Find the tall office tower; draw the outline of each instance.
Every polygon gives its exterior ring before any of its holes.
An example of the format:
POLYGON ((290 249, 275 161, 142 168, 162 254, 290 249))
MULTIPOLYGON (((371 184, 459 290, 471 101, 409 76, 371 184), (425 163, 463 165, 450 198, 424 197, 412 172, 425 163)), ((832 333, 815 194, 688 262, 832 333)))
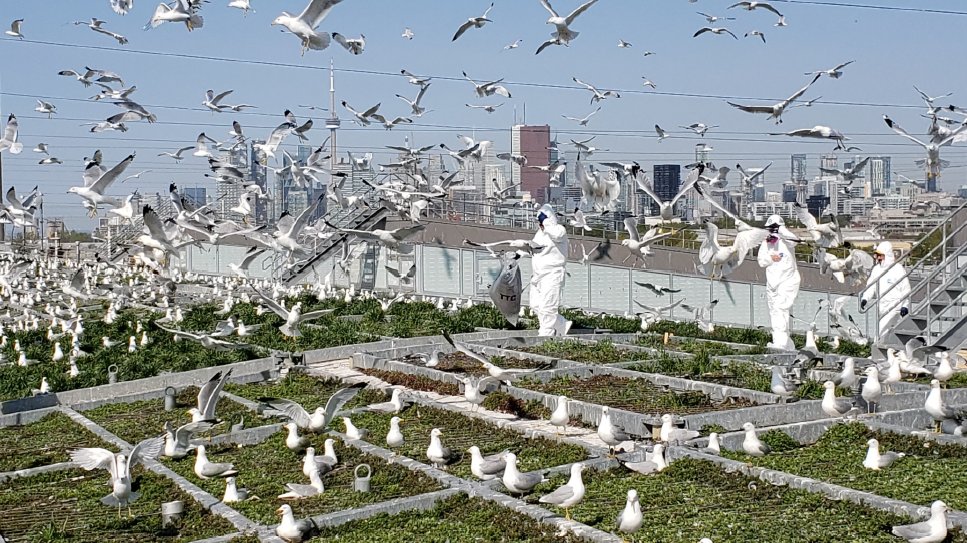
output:
POLYGON ((820 161, 820 167, 823 169, 830 169, 828 170, 838 169, 838 159, 837 155, 833 154, 828 154, 826 155, 822 155, 820 161))
POLYGON ((891 157, 887 156, 871 157, 868 163, 868 168, 867 181, 869 182, 872 195, 877 196, 883 195, 890 188, 891 168, 891 157))
POLYGON ((793 154, 791 157, 791 165, 790 180, 798 184, 808 180, 807 169, 807 155, 803 154, 793 154))
MULTIPOLYGON (((268 187, 266 181, 266 177, 267 167, 260 162, 259 154, 254 147, 254 144, 264 144, 264 141, 258 140, 251 140, 249 150, 249 182, 259 186, 263 192, 268 192, 268 187)), ((267 224, 270 217, 270 207, 267 201, 263 198, 259 198, 255 206, 254 213, 256 224, 267 224)), ((272 216, 270 220, 274 221, 276 217, 272 216)))
MULTIPOLYGON (((669 164, 659 165, 657 164, 653 166, 653 188, 656 195, 660 197, 663 201, 670 201, 677 193, 681 184, 681 167, 676 164, 669 164)), ((656 216, 659 211, 658 204, 652 201, 650 204, 651 214, 656 216)))
MULTIPOLYGON (((514 125, 512 129, 511 154, 527 157, 527 165, 538 166, 543 166, 550 163, 550 127, 546 125, 539 126, 521 125, 514 125)), ((520 191, 526 191, 530 193, 532 198, 542 202, 546 200, 550 177, 548 173, 532 168, 522 167, 512 162, 510 166, 512 183, 521 183, 520 191)))

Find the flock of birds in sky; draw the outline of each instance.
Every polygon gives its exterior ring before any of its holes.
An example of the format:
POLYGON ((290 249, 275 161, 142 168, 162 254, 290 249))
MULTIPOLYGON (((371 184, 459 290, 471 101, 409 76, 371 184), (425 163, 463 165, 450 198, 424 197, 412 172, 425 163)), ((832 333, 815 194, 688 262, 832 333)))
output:
MULTIPOLYGON (((0 293, 26 312, 19 329, 37 329, 45 322, 56 362, 67 361, 71 378, 82 373, 84 320, 78 301, 111 300, 103 320, 111 323, 125 307, 149 307, 166 313, 157 323, 164 334, 218 351, 254 347, 230 339, 249 335, 259 326, 228 318, 211 332, 179 329, 183 311, 173 302, 176 284, 188 278, 172 263, 188 245, 239 244, 253 246, 241 262, 232 264, 233 278, 193 279, 210 282, 226 316, 237 301, 251 302, 283 319, 279 332, 288 338, 301 336, 300 325, 327 315, 332 310, 303 311, 300 302, 287 307, 284 297, 302 292, 248 277, 248 266, 267 251, 280 255, 291 269, 308 260, 314 241, 345 233, 335 270, 348 276, 351 264, 372 244, 408 255, 426 227, 421 221, 432 204, 461 189, 467 166, 484 161, 494 142, 458 135, 459 145, 389 146, 399 157, 388 164, 375 164, 372 153, 349 155, 354 170, 394 171, 398 180, 371 185, 372 195, 346 194, 347 174, 329 170, 326 142, 298 161, 282 145, 287 141, 309 142, 314 123, 285 109, 275 128, 254 147, 265 165, 278 175, 290 175, 296 187, 322 185, 318 175, 330 176, 326 192, 298 214, 283 213, 272 228, 252 224, 258 201, 272 197, 225 156, 253 139, 237 120, 220 139, 201 133, 193 144, 157 155, 178 164, 187 159, 208 161, 212 181, 243 188, 230 218, 216 214, 211 205, 198 205, 172 182, 168 192, 176 214, 166 219, 149 205, 134 209, 135 194, 112 196, 111 188, 147 173, 127 174, 137 155, 107 158, 98 150, 85 159, 81 184, 69 189, 93 218, 103 211, 128 223, 143 222, 143 231, 125 250, 130 262, 115 264, 107 259, 61 267, 56 261, 4 258, 0 264, 0 293), (326 203, 341 211, 383 205, 413 224, 390 230, 344 228, 315 217, 326 203), (427 175, 424 161, 431 149, 443 149, 457 167, 433 179, 427 175)), ((582 192, 582 207, 564 216, 575 232, 591 232, 588 220, 612 212, 628 179, 656 202, 663 224, 641 233, 635 216, 625 221, 628 258, 644 264, 654 244, 675 235, 675 205, 693 191, 735 225, 736 233, 729 244, 712 221, 704 221, 705 236, 697 256, 696 272, 713 278, 726 279, 770 233, 746 222, 721 203, 723 195, 740 196, 759 186, 770 164, 754 169, 736 165, 739 186, 729 183, 730 168, 707 163, 691 164, 678 193, 668 200, 658 195, 638 162, 603 161, 601 171, 589 160, 599 151, 592 138, 568 142, 578 153, 573 175, 582 192)), ((130 470, 145 459, 196 455, 194 470, 199 479, 226 478, 225 503, 248 498, 236 484, 234 465, 209 461, 205 447, 191 439, 220 423, 214 410, 230 371, 217 374, 201 387, 191 421, 120 454, 101 449, 78 449, 71 457, 81 468, 109 470, 112 492, 101 501, 120 510, 137 499, 130 470)), ((854 361, 848 358, 840 376, 824 383, 823 411, 830 417, 850 417, 875 407, 904 374, 931 376, 932 382, 924 407, 944 432, 962 436, 967 414, 944 404, 941 386, 954 375, 955 355, 934 351, 913 339, 903 351, 890 350, 885 363, 862 370, 867 379, 854 398, 835 396, 836 389, 860 385, 854 361), (926 366, 931 355, 940 360, 935 370, 926 366)), ((263 398, 268 413, 286 417, 286 447, 303 456, 302 471, 310 484, 294 482, 281 489, 280 499, 306 499, 324 493, 324 476, 338 463, 333 439, 327 439, 320 456, 301 433, 327 432, 341 408, 360 391, 359 385, 337 391, 324 406, 311 411, 287 399, 263 398)), ((852 247, 844 258, 827 251, 846 246, 836 217, 830 212, 817 217, 797 203, 802 243, 810 244, 823 271, 840 283, 863 284, 873 265, 870 255, 852 247)), ((135 100, 137 88, 116 72, 84 66, 83 70, 63 69, 58 73, 98 92, 91 100, 110 102, 122 111, 90 126, 90 132, 126 131, 129 123, 158 121, 157 115, 135 100)), ((967 116, 965 108, 935 105, 943 96, 931 96, 918 90, 930 121, 927 137, 915 137, 886 115, 883 120, 896 134, 923 148, 926 155, 920 164, 928 174, 938 175, 947 163, 940 158, 940 148, 967 140, 967 121, 945 117, 945 111, 967 116)), ((318 28, 342 0, 312 0, 298 16, 283 11, 272 23, 298 38, 301 54, 327 49, 333 40, 352 55, 365 54, 366 40, 318 28)), ((362 109, 340 102, 356 124, 392 129, 427 114, 432 79, 402 69, 400 75, 414 87, 415 96, 396 94, 409 110, 404 116, 381 113, 382 102, 362 109)), ((512 451, 483 456, 479 447, 470 447, 471 472, 481 480, 499 479, 512 494, 528 494, 546 479, 539 473, 521 473, 512 451)), ((803 368, 820 356, 815 329, 822 311, 828 314, 835 346, 840 337, 864 344, 868 340, 846 310, 849 295, 819 306, 798 359, 803 368)), ((828 69, 804 73, 808 78, 787 99, 771 104, 727 103, 779 125, 792 108, 809 107, 820 98, 804 98, 821 79, 838 80, 853 60, 828 69)), ((488 375, 481 379, 463 378, 465 400, 478 407, 492 388, 529 372, 495 366, 489 358, 447 337, 453 348, 480 363, 488 375)), ((38 187, 26 193, 11 186, 5 195, 0 220, 21 229, 36 228, 44 194, 38 187)), ((546 0, 541 1, 554 32, 535 51, 571 44, 581 33, 575 30, 599 0, 589 0, 563 16, 546 0)), ((178 0, 157 5, 145 29, 182 23, 189 32, 205 29, 202 0, 178 0)), ((643 461, 624 464, 642 474, 659 472, 669 465, 663 450, 667 444, 693 442, 699 435, 677 427, 671 414, 663 416, 659 440, 643 461)), ((680 299, 662 308, 637 302, 642 331, 681 308, 705 331, 713 331, 716 300, 700 306, 680 299)), ((896 536, 926 543, 946 538, 946 504, 937 501, 928 522, 893 528, 896 536)), ((564 508, 566 515, 584 499, 583 463, 575 463, 568 483, 540 497, 540 502, 564 508)), ((782 136, 828 140, 840 151, 859 151, 840 130, 823 125, 773 133, 782 136)), ((408 404, 398 389, 389 402, 368 407, 393 416, 385 443, 392 449, 403 446, 400 415, 408 404)), ((573 77, 596 109, 584 116, 563 117, 585 127, 608 101, 621 98, 619 93, 573 77)), ((233 101, 234 89, 203 92, 201 103, 212 115, 249 110, 256 105, 233 101)), ((427 437, 426 459, 441 469, 463 457, 444 445, 444 434, 436 428, 427 437)), ((633 439, 603 408, 596 435, 613 451, 633 439)), ((463 72, 476 99, 512 98, 511 90, 502 78, 478 80, 463 72)), ((299 541, 315 526, 294 517, 291 507, 282 504, 277 534, 287 541, 299 541)), ((379 301, 383 309, 412 300, 403 287, 412 285, 417 270, 386 267, 400 288, 379 301)), ((637 492, 632 489, 615 527, 622 533, 635 533, 643 523, 637 492)), ((694 38, 709 39, 739 35, 721 24, 738 19, 699 12, 708 24, 695 31, 694 38)), ((465 240, 467 244, 524 256, 538 249, 528 238, 486 243, 465 240)), ((0 143, 0 151, 18 155, 25 150, 16 116, 10 113, 0 143)), ((566 168, 563 163, 530 164, 525 156, 499 152, 497 159, 546 172, 555 185, 566 168)), ((876 440, 870 440, 864 466, 873 470, 887 469, 903 455, 880 450, 876 440)), ((836 190, 846 193, 861 176, 869 157, 848 168, 822 171, 838 179, 836 190)), ((493 3, 457 27, 451 42, 493 23, 493 3)), ((728 9, 774 14, 777 32, 788 24, 784 15, 768 2, 742 1, 728 9)), ((331 275, 311 288, 321 299, 344 296, 347 301, 376 294, 334 289, 331 275)), ((125 47, 129 39, 111 30, 108 20, 73 21, 125 47)), ((746 423, 743 450, 754 457, 770 453, 751 423, 746 423)), ((582 265, 604 257, 610 243, 575 243, 582 265)), ((796 380, 774 369, 771 390, 784 399, 795 395, 796 380)), ((548 422, 568 433, 568 398, 561 396, 548 422)), ((131 353, 153 340, 139 322, 133 325, 126 349, 131 353)), ((38 142, 32 147, 44 167, 64 164, 46 143, 38 142)), ((487 201, 499 205, 509 202, 519 185, 495 187, 487 201)), ((341 417, 349 440, 368 438, 367 432, 341 417)), ((4 35, 22 40, 30 28, 19 18, 4 35)), ((123 16, 134 9, 134 0, 110 0, 114 11, 123 16)), ((682 126, 700 137, 719 127, 698 122, 682 126)), ((51 117, 57 114, 57 105, 41 99, 34 110, 51 117)), ((721 450, 717 435, 712 433, 700 450, 715 454, 721 450)), ((514 324, 528 312, 518 306, 501 312, 514 324)), ((659 297, 679 291, 646 283, 638 283, 659 297)), ((456 309, 473 301, 438 299, 437 307, 456 309)), ((232 0, 228 5, 247 14, 253 9, 248 0, 232 0)), ((489 114, 504 103, 465 104, 489 114)), ((753 28, 743 36, 767 42, 765 32, 753 28)), ((33 365, 17 342, 18 366, 33 365)), ((441 352, 424 355, 425 366, 437 366, 441 352)), ((114 339, 103 337, 102 348, 125 348, 114 339)), ((402 39, 416 39, 412 28, 404 28, 402 39)), ((37 393, 52 392, 45 377, 37 393)), ((655 124, 659 143, 669 135, 655 124)), ((0 323, 0 347, 8 339, 0 323)), ((643 86, 654 88, 656 83, 644 77, 643 86)), ((521 39, 503 49, 520 49, 521 39)), ((633 47, 621 39, 617 47, 633 47)))

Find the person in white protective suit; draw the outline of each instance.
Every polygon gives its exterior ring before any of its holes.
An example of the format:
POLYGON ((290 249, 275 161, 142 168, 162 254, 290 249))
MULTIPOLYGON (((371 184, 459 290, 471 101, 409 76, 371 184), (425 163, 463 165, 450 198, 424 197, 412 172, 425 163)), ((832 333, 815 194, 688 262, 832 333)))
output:
POLYGON ((867 281, 867 286, 861 294, 860 304, 863 309, 873 300, 877 299, 879 315, 878 334, 882 337, 884 333, 897 318, 904 317, 908 314, 909 299, 911 288, 909 281, 906 276, 907 272, 902 264, 893 265, 896 261, 892 243, 888 241, 882 241, 876 247, 873 254, 876 263, 867 281))
POLYGON ((790 313, 800 289, 801 279, 795 256, 795 235, 785 227, 783 219, 776 214, 767 219, 766 228, 769 232, 769 236, 760 246, 757 257, 760 266, 766 269, 766 295, 771 320, 772 340, 770 347, 787 350, 794 350, 795 346, 790 336, 790 313))
POLYGON ((545 203, 539 210, 538 219, 538 230, 533 239, 533 243, 542 248, 534 252, 532 260, 532 275, 530 281, 529 305, 539 319, 539 336, 565 336, 573 323, 558 314, 568 252, 568 237, 564 226, 559 224, 553 208, 545 203))

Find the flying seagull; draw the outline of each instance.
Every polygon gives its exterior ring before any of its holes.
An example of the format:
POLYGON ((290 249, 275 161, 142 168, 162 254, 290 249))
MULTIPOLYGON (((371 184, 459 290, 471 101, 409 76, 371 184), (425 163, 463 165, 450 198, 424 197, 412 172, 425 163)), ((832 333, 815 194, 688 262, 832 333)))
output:
POLYGON ((491 3, 490 5, 481 16, 475 17, 471 17, 458 28, 451 41, 455 41, 462 36, 465 32, 471 28, 482 28, 487 23, 493 21, 488 18, 489 12, 494 8, 494 3, 491 3))
POLYGON ((809 84, 806 85, 784 100, 770 106, 746 105, 737 104, 732 102, 726 102, 731 106, 750 113, 763 113, 768 115, 770 119, 776 119, 776 124, 782 123, 782 115, 785 110, 808 90, 810 86, 818 80, 821 75, 816 75, 809 84))
POLYGON ((294 16, 287 12, 283 12, 270 24, 282 26, 301 40, 301 51, 303 56, 309 49, 316 50, 325 50, 331 42, 331 35, 326 32, 317 32, 317 28, 327 16, 333 7, 343 0, 311 0, 301 14, 294 16))

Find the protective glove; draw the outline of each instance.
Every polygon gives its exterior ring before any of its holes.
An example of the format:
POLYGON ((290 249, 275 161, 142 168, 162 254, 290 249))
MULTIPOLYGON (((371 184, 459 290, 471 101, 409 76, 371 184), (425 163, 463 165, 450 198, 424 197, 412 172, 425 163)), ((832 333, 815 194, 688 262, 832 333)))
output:
POLYGON ((860 304, 860 308, 864 310, 868 302, 866 299, 861 299, 860 304))
POLYGON ((906 317, 909 313, 909 309, 906 307, 901 307, 899 313, 901 317, 906 317))

